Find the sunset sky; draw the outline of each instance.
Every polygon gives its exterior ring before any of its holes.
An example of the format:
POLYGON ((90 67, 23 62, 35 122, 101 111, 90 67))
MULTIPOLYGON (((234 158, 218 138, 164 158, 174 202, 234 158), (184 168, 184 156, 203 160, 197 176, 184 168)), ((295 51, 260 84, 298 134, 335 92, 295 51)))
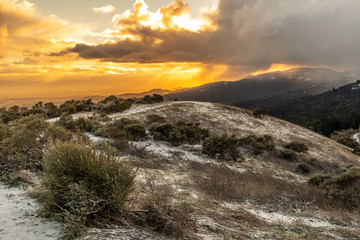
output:
POLYGON ((157 88, 169 90, 196 86, 206 83, 223 80, 237 80, 248 74, 287 69, 300 66, 315 67, 325 67, 342 71, 360 70, 360 0, 186 0, 60 0, 0 0, 0 98, 107 95, 129 92, 139 92, 157 88))

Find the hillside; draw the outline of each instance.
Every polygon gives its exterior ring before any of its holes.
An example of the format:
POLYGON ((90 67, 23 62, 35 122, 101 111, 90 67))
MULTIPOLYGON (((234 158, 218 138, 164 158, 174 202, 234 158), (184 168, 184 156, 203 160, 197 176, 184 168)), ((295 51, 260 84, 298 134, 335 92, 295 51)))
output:
POLYGON ((269 73, 253 76, 249 76, 242 80, 231 82, 220 82, 208 84, 198 87, 165 95, 165 99, 172 100, 176 99, 180 100, 203 101, 233 104, 242 101, 247 101, 285 94, 292 97, 290 98, 312 94, 316 94, 324 92, 336 87, 355 81, 357 74, 346 72, 338 72, 326 69, 310 68, 300 68, 286 71, 269 73))
MULTIPOLYGON (((135 185, 128 204, 126 214, 112 223, 106 222, 106 227, 90 226, 81 239, 274 239, 358 239, 360 223, 358 202, 348 203, 328 196, 326 186, 334 186, 346 172, 357 171, 355 166, 360 166, 359 156, 353 154, 350 149, 332 140, 307 129, 270 116, 254 117, 251 111, 225 105, 201 102, 165 102, 148 105, 137 104, 122 112, 109 114, 100 118, 95 112, 77 113, 71 115, 74 120, 68 117, 48 120, 46 126, 51 125, 64 126, 69 129, 74 126, 67 124, 73 121, 75 125, 80 123, 84 117, 94 122, 97 118, 101 125, 95 133, 87 132, 93 145, 101 146, 104 141, 110 143, 118 149, 118 159, 136 169, 135 185), (180 120, 189 124, 179 124, 185 129, 195 127, 189 123, 200 123, 200 127, 209 130, 210 134, 220 136, 226 133, 235 137, 254 140, 238 148, 241 157, 236 160, 225 160, 227 155, 211 157, 202 151, 204 140, 198 143, 179 142, 157 141, 154 131, 165 125, 148 125, 147 116, 155 114, 163 118, 168 123, 174 123, 180 120), (101 126, 117 126, 112 124, 126 122, 124 118, 136 120, 145 125, 149 137, 136 140, 117 141, 114 134, 117 129, 111 128, 110 136, 100 132, 101 126), (312 176, 319 173, 328 175, 335 182, 327 181, 328 185, 313 186, 307 182, 312 176), (298 152, 284 149, 291 142, 300 142, 309 149, 298 152), (309 165, 309 172, 299 170, 298 164, 309 165), (290 157, 284 153, 292 152, 290 157)), ((30 179, 26 179, 36 187, 38 183, 30 179)), ((355 192, 348 195, 349 199, 357 196, 355 192)), ((79 134, 80 127, 73 134, 79 134)))
POLYGON ((360 81, 358 81, 318 95, 309 96, 305 96, 301 98, 297 98, 291 99, 285 95, 281 95, 268 98, 251 101, 243 101, 236 104, 238 106, 252 109, 263 108, 267 110, 270 115, 298 124, 307 125, 324 134, 328 135, 335 130, 338 130, 351 128, 358 129, 360 122, 360 81))

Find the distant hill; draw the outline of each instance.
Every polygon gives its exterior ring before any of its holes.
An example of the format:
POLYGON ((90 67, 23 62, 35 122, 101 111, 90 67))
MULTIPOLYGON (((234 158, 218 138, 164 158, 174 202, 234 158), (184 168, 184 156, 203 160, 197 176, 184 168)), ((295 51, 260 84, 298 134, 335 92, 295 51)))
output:
POLYGON ((152 90, 139 93, 127 93, 118 95, 118 97, 125 98, 136 98, 143 97, 147 95, 151 95, 156 94, 163 95, 171 93, 173 91, 161 89, 152 89, 152 90))
POLYGON ((357 82, 345 85, 339 88, 328 91, 322 94, 297 98, 292 98, 287 95, 280 95, 252 101, 242 101, 235 104, 238 106, 252 109, 263 108, 267 110, 270 115, 275 116, 294 123, 305 125, 312 127, 319 132, 328 135, 335 130, 351 128, 358 129, 360 122, 360 79, 357 82))
POLYGON ((169 100, 177 99, 179 100, 202 101, 225 103, 232 104, 241 101, 246 101, 265 98, 278 95, 285 94, 292 97, 297 97, 312 94, 316 94, 324 92, 336 87, 355 81, 357 78, 357 74, 346 72, 339 72, 327 69, 315 68, 299 68, 281 72, 276 72, 263 74, 255 76, 249 76, 245 79, 232 82, 219 82, 203 85, 199 87, 167 94, 165 98, 169 100))

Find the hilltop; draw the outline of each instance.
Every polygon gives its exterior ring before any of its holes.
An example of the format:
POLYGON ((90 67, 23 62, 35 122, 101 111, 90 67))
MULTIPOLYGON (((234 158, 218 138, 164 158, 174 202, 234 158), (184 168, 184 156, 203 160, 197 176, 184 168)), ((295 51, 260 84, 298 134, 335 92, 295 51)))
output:
MULTIPOLYGON (((276 239, 355 239, 359 236, 360 219, 356 200, 358 193, 345 188, 338 192, 338 185, 343 177, 355 174, 360 164, 360 157, 353 154, 351 149, 332 140, 300 126, 266 115, 254 115, 252 111, 220 104, 201 102, 164 102, 152 104, 134 104, 125 111, 100 115, 94 111, 82 112, 47 120, 46 129, 51 125, 64 127, 78 135, 84 130, 89 140, 87 144, 99 147, 108 142, 117 148, 119 160, 137 169, 134 186, 126 212, 120 224, 116 221, 106 224, 107 228, 92 226, 86 232, 82 239, 276 239), (210 143, 211 149, 216 149, 216 142, 226 141, 225 152, 219 152, 213 155, 203 150, 210 143), (314 175, 327 177, 322 180, 316 179, 318 185, 308 183, 314 175), (126 123, 123 132, 116 132, 119 126, 126 123), (169 136, 166 136, 165 128, 171 128, 169 136), (145 135, 140 129, 142 125, 146 129, 145 135), (349 201, 343 199, 344 190, 349 201), (187 135, 191 132, 197 134, 187 135)), ((356 178, 349 181, 347 186, 354 186, 352 181, 360 181, 356 178)))

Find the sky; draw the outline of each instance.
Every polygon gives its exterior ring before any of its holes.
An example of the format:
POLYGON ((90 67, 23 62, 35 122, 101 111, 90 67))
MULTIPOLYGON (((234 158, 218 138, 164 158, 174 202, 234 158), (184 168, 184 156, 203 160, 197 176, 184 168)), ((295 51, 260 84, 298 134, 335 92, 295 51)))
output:
POLYGON ((343 71, 360 71, 360 33, 358 26, 360 22, 360 1, 356 0, 204 0, 64 0, 0 0, 0 99, 8 98, 82 96, 117 94, 131 92, 140 92, 157 88, 171 90, 192 87, 211 82, 225 80, 237 80, 246 75, 302 67, 323 67, 343 71))

